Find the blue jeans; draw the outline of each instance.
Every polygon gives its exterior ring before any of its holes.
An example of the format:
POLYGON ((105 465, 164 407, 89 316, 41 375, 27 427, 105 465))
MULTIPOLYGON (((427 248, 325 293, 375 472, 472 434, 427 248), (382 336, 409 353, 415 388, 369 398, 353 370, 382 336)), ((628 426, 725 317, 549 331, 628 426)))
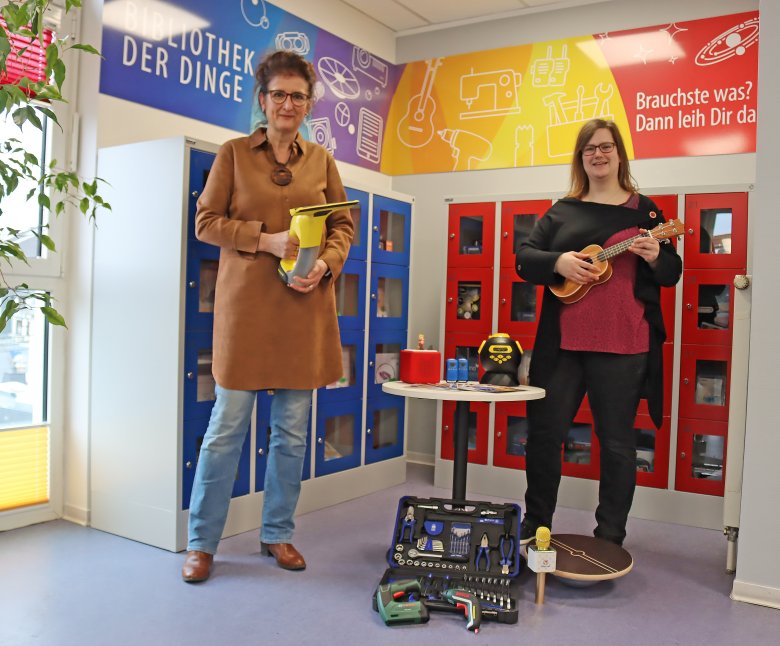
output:
MULTIPOLYGON (((229 390, 216 385, 216 400, 200 451, 190 503, 187 549, 215 554, 225 525, 238 463, 256 397, 256 391, 229 390)), ((272 398, 270 419, 271 432, 264 487, 264 500, 260 538, 264 543, 290 543, 294 532, 294 514, 300 492, 302 470, 307 447, 307 429, 312 397, 312 390, 278 389, 272 398)))

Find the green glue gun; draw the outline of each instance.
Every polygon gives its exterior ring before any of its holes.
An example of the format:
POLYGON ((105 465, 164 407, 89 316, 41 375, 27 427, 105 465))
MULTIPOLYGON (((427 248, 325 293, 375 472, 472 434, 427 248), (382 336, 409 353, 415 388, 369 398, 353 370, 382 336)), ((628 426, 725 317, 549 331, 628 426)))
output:
POLYGON ((416 624, 425 623, 430 619, 427 608, 419 598, 421 587, 418 579, 405 579, 390 583, 380 584, 376 591, 376 597, 377 609, 386 625, 416 624), (410 598, 416 593, 417 599, 410 598))

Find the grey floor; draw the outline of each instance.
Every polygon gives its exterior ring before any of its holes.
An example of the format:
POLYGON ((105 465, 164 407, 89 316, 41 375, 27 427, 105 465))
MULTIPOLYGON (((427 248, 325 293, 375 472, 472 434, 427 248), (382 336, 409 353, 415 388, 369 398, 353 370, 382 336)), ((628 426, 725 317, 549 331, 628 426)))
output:
MULTIPOLYGON (((308 560, 307 571, 285 572, 261 555, 255 531, 222 541, 213 578, 203 584, 189 585, 179 580, 182 556, 60 520, 0 534, 0 644, 7 646, 177 645, 310 644, 423 644, 430 640, 469 644, 523 643, 637 645, 780 644, 780 611, 730 601, 731 577, 725 573, 725 539, 719 532, 631 519, 625 547, 632 553, 636 566, 626 578, 585 588, 571 588, 548 576, 545 605, 534 605, 534 581, 527 571, 519 577, 520 617, 517 625, 485 623, 477 636, 467 632, 463 619, 454 614, 433 614, 428 625, 387 628, 371 607, 371 596, 386 566, 385 555, 392 538, 393 520, 400 496, 447 497, 448 491, 432 487, 432 469, 410 465, 407 484, 299 517, 295 543, 308 560)), ((561 508, 556 515, 555 530, 564 533, 590 533, 593 524, 592 513, 561 508)))

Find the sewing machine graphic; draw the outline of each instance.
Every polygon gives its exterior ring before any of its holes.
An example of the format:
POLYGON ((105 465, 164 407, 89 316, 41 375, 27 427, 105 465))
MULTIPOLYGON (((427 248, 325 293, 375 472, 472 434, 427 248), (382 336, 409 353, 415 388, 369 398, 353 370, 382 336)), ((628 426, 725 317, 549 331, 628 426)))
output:
POLYGON ((615 91, 613 86, 599 83, 592 95, 586 97, 584 85, 579 85, 576 91, 577 95, 576 99, 567 99, 568 95, 564 92, 555 92, 544 97, 543 102, 549 111, 549 124, 547 128, 548 157, 570 157, 576 137, 583 123, 594 118, 613 120, 609 101, 615 91))
POLYGON ((521 74, 510 69, 496 70, 485 72, 474 73, 473 68, 471 73, 462 76, 460 80, 460 98, 467 105, 467 110, 459 114, 461 119, 488 117, 520 113, 521 109, 519 103, 519 91, 521 83, 521 74))

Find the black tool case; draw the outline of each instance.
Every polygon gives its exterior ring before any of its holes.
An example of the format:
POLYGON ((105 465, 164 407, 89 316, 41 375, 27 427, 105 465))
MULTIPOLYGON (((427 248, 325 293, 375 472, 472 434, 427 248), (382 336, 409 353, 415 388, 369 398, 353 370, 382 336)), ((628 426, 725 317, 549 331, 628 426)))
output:
POLYGON ((454 588, 469 590, 479 599, 482 609, 482 620, 514 624, 518 621, 517 600, 513 585, 524 564, 519 548, 520 507, 516 504, 413 497, 405 496, 400 499, 396 515, 391 545, 387 555, 389 566, 379 584, 384 584, 399 580, 417 578, 421 587, 421 598, 431 610, 457 610, 439 595, 444 590, 454 588))

